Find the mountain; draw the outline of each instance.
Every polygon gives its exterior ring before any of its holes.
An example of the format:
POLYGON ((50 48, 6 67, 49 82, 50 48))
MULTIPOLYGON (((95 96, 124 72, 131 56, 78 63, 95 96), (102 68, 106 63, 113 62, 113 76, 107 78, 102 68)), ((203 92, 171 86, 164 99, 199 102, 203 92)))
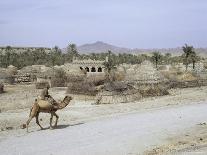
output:
MULTIPOLYGON (((121 47, 116 46, 99 41, 97 41, 97 42, 89 44, 85 44, 77 47, 78 51, 78 52, 83 53, 97 53, 108 52, 106 51, 110 50, 114 53, 124 53, 141 54, 148 54, 157 51, 163 54, 170 53, 175 56, 183 54, 182 48, 181 47, 173 48, 163 48, 145 49, 141 49, 137 48, 133 49, 121 47)), ((195 48, 196 53, 201 56, 207 58, 207 48, 195 48)))
POLYGON ((110 50, 115 53, 122 53, 126 52, 126 53, 131 51, 131 49, 119 47, 109 44, 99 41, 96 42, 91 44, 85 44, 77 47, 78 51, 81 53, 97 53, 108 52, 106 51, 110 50))

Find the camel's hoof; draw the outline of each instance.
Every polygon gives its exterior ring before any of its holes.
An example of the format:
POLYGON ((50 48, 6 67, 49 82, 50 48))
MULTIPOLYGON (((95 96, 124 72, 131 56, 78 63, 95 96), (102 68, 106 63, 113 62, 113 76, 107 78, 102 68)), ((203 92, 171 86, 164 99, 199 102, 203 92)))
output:
POLYGON ((22 124, 20 127, 21 129, 25 129, 26 128, 26 124, 22 124))
POLYGON ((55 128, 51 127, 50 126, 50 130, 53 130, 55 128))

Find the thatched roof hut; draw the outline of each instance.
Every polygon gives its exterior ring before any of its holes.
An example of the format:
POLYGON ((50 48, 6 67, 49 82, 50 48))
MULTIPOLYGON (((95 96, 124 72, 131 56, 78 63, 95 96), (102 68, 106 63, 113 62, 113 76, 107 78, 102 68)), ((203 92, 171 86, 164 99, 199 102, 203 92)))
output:
POLYGON ((73 82, 84 81, 87 75, 85 71, 79 67, 75 66, 70 68, 66 71, 65 70, 67 78, 67 82, 73 82))
POLYGON ((133 102, 141 99, 141 96, 138 90, 135 89, 129 85, 128 85, 124 82, 112 82, 105 84, 104 89, 97 94, 96 97, 96 104, 109 104, 122 103, 133 102))
POLYGON ((132 75, 127 75, 126 81, 129 83, 134 85, 136 89, 138 89, 140 93, 144 96, 157 96, 164 95, 168 94, 167 90, 169 86, 168 85, 169 81, 156 69, 150 61, 143 61, 140 66, 135 67, 133 73, 132 71, 132 75))
POLYGON ((4 68, 0 68, 0 82, 2 82, 12 84, 14 83, 14 76, 9 72, 8 71, 8 70, 4 68))
POLYGON ((169 81, 153 66, 153 64, 149 61, 145 61, 143 62, 142 62, 140 66, 136 68, 135 68, 134 72, 134 76, 130 76, 129 74, 128 78, 133 81, 134 81, 138 84, 157 84, 169 81))
POLYGON ((17 67, 13 66, 14 65, 10 65, 7 67, 7 71, 12 75, 16 75, 18 70, 17 67))
POLYGON ((38 83, 47 84, 45 85, 49 84, 51 88, 52 87, 61 87, 66 86, 66 82, 67 78, 65 73, 63 69, 59 68, 50 68, 45 71, 37 74, 37 85, 38 83))
POLYGON ((28 66, 24 67, 20 70, 19 70, 18 74, 26 74, 35 75, 35 76, 40 73, 45 72, 51 68, 49 67, 44 66, 46 65, 31 65, 33 66, 28 66))

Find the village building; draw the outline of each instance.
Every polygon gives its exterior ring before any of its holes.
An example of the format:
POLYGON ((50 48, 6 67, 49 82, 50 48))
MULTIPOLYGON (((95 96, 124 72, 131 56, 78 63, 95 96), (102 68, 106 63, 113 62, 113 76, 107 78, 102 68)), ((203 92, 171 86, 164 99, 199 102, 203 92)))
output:
POLYGON ((87 75, 96 74, 100 74, 104 73, 104 64, 103 66, 104 61, 102 61, 87 59, 89 60, 73 60, 73 62, 64 64, 64 69, 66 72, 70 72, 75 69, 78 69, 76 70, 80 69, 80 70, 84 69, 87 73, 87 75))

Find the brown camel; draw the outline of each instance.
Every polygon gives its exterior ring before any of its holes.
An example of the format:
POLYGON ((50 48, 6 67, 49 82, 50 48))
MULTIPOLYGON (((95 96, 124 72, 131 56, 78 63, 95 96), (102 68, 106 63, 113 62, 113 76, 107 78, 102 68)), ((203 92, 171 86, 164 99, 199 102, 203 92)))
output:
POLYGON ((68 105, 73 98, 70 96, 65 96, 65 98, 59 103, 58 104, 55 100, 54 102, 55 104, 51 105, 53 104, 48 103, 48 101, 42 100, 36 100, 36 102, 35 102, 30 110, 29 118, 26 123, 25 125, 24 123, 22 128, 27 128, 27 133, 28 131, 28 127, 30 122, 34 117, 36 118, 36 122, 40 127, 42 129, 44 128, 40 125, 38 117, 39 117, 39 113, 41 112, 46 113, 50 113, 51 115, 50 122, 50 126, 51 130, 53 128, 52 123, 53 116, 57 117, 56 118, 55 124, 54 127, 58 126, 57 125, 58 120, 59 116, 56 113, 56 111, 64 108, 68 105))

